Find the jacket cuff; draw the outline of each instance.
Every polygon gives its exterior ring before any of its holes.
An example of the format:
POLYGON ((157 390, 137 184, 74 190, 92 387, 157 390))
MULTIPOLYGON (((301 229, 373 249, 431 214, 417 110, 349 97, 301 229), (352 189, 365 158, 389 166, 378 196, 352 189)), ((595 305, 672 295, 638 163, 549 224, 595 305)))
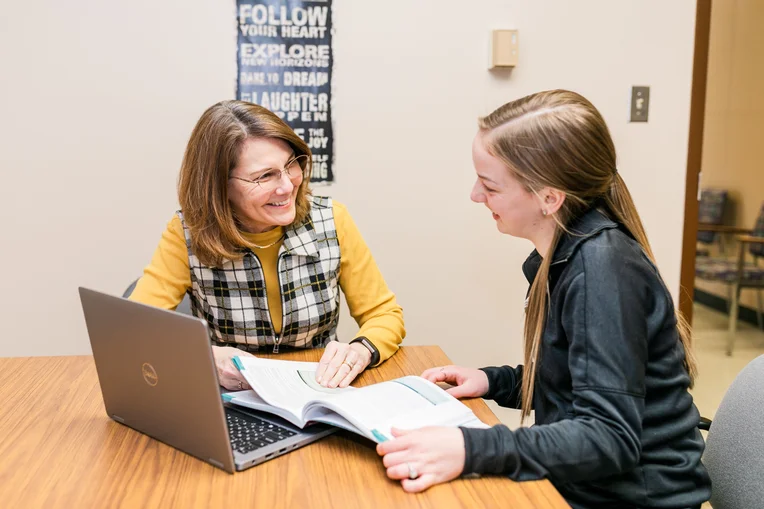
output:
POLYGON ((461 475, 476 474, 502 474, 516 469, 515 460, 516 444, 513 433, 510 429, 503 425, 497 425, 487 429, 459 427, 463 434, 465 446, 465 465, 461 475))
POLYGON ((478 368, 486 374, 488 379, 489 385, 488 392, 482 397, 485 399, 491 400, 495 399, 496 393, 500 386, 497 382, 501 375, 501 367, 486 367, 484 368, 478 368))
POLYGON ((475 429, 460 427, 463 437, 465 448, 465 461, 462 473, 461 474, 462 476, 475 473, 480 473, 475 468, 475 464, 476 460, 475 455, 475 444, 474 446, 475 438, 471 433, 475 429))

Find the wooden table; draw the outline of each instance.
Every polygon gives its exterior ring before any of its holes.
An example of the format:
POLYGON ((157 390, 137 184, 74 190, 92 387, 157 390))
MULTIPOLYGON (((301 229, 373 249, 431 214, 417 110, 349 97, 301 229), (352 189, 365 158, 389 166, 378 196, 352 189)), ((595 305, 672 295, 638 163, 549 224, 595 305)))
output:
MULTIPOLYGON (((94 508, 119 507, 219 507, 229 509, 291 507, 301 508, 416 507, 439 509, 459 507, 559 508, 568 506, 548 481, 516 483, 500 476, 454 481, 415 495, 404 493, 399 483, 388 479, 372 443, 344 431, 248 470, 231 475, 109 419, 105 412, 93 360, 90 356, 0 358, 0 506, 11 508, 33 507, 94 508)), ((355 385, 363 385, 410 374, 419 374, 426 368, 450 363, 439 347, 406 347, 381 366, 364 373, 355 385)), ((482 400, 466 401, 479 418, 490 425, 499 422, 482 400)), ((287 353, 279 357, 297 360, 318 360, 321 350, 287 353)))

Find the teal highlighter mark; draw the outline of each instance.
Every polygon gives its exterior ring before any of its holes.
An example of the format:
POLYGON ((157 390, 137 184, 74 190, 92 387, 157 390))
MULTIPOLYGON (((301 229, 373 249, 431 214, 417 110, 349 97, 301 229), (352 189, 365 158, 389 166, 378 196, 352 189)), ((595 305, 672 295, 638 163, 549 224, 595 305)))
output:
POLYGON ((225 393, 221 395, 224 402, 228 402, 232 401, 233 398, 234 397, 227 393, 225 393))
POLYGON ((232 360, 235 366, 239 371, 243 371, 245 369, 243 365, 241 363, 237 355, 232 358, 232 360))
POLYGON ((372 435, 381 443, 387 441, 388 439, 376 429, 372 429, 374 430, 371 430, 372 435))

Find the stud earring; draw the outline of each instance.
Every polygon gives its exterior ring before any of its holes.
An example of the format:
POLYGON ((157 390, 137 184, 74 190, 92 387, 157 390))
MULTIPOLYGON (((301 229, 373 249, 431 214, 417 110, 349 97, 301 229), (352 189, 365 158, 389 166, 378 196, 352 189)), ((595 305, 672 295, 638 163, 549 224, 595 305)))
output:
POLYGON ((547 216, 547 211, 544 209, 542 209, 542 214, 543 216, 547 216))

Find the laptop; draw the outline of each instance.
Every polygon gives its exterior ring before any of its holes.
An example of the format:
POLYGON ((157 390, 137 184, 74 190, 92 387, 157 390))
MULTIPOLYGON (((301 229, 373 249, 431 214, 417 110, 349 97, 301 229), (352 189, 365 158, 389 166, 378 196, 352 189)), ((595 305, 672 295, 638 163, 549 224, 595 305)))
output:
POLYGON ((231 473, 249 468, 313 442, 334 432, 336 428, 320 424, 313 425, 303 430, 274 415, 231 407, 223 403, 206 322, 192 316, 161 309, 80 287, 79 292, 103 398, 107 414, 114 420, 231 473))

